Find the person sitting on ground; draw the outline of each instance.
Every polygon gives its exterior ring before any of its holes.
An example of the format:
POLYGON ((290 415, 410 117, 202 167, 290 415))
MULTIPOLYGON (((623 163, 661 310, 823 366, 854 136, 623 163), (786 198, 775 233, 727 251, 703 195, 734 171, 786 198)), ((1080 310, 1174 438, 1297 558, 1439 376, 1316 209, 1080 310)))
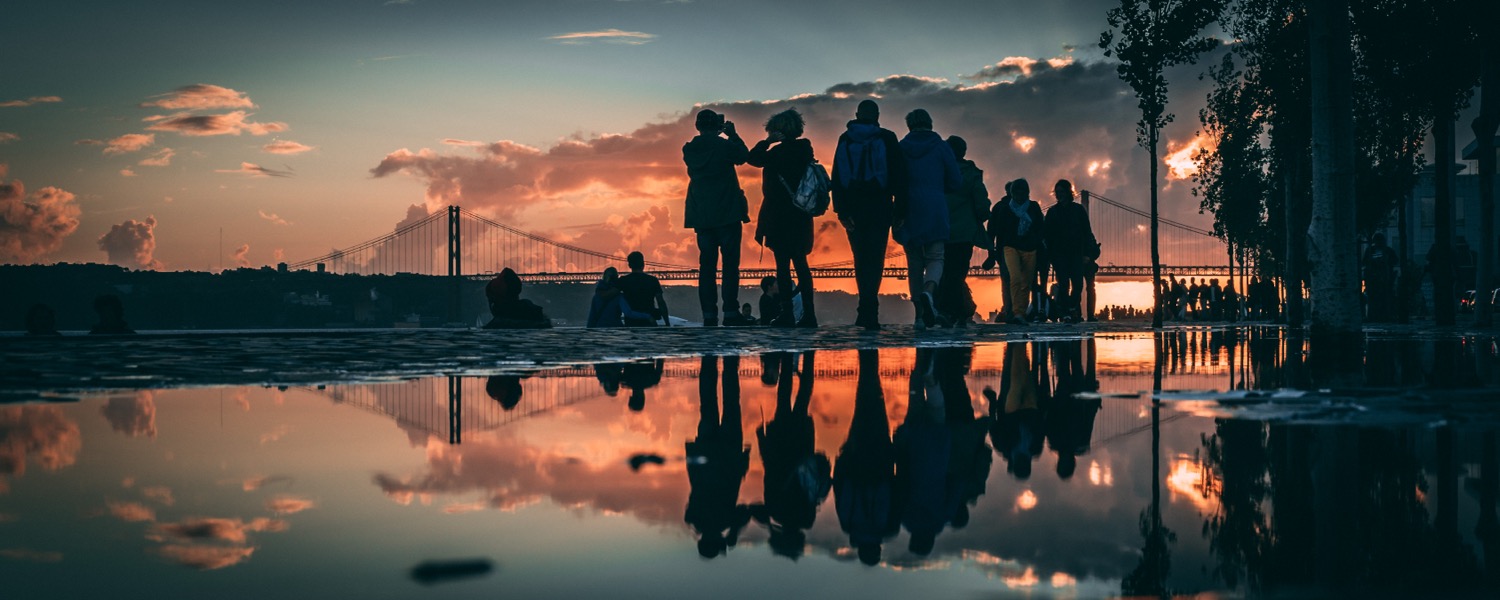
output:
POLYGON ((758 324, 769 327, 780 313, 781 304, 778 292, 778 284, 775 276, 767 276, 762 278, 760 286, 762 293, 759 303, 761 317, 758 324))
POLYGON ((751 304, 747 302, 742 304, 741 311, 741 317, 748 323, 754 324, 755 320, 753 310, 751 304))
POLYGON ((618 286, 618 272, 613 266, 605 269, 596 285, 586 326, 592 328, 623 327, 625 318, 642 319, 650 319, 649 315, 633 310, 625 300, 618 286))
POLYGON ((128 326, 124 319, 123 312, 123 305, 119 297, 111 294, 97 296, 94 302, 94 309, 98 313, 99 321, 90 331, 90 335, 108 335, 135 334, 136 332, 128 326))
POLYGON ((530 301, 520 298, 522 283, 518 273, 507 267, 496 277, 489 282, 485 289, 492 318, 483 328, 488 329, 528 329, 551 328, 552 324, 541 307, 530 301))
POLYGON ((26 336, 60 336, 55 324, 55 312, 47 305, 39 303, 33 305, 28 311, 25 318, 26 336))
POLYGON ((617 285, 621 291, 626 303, 637 311, 644 314, 646 318, 626 316, 623 321, 627 327, 646 327, 657 326, 659 321, 670 327, 670 318, 662 287, 658 278, 644 271, 644 256, 640 251, 633 251, 627 257, 627 263, 631 269, 630 273, 619 278, 617 285))

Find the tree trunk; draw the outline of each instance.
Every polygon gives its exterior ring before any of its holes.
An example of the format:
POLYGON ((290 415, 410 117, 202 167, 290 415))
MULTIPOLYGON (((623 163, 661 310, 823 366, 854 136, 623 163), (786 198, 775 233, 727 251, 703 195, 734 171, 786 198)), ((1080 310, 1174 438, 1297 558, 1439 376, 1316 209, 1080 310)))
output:
POLYGON ((1148 133, 1148 150, 1150 154, 1150 209, 1152 281, 1154 298, 1154 306, 1152 322, 1153 329, 1160 329, 1163 324, 1163 308, 1161 284, 1161 267, 1159 250, 1158 179, 1158 171, 1157 156, 1159 133, 1153 123, 1148 133))
MULTIPOLYGON (((1285 295, 1285 321, 1289 328, 1300 330, 1304 325, 1303 294, 1303 267, 1305 260, 1307 227, 1301 216, 1301 180, 1298 174, 1300 170, 1301 161, 1299 157, 1295 160, 1284 160, 1287 170, 1283 178, 1285 196, 1284 201, 1286 237, 1286 257, 1284 261, 1283 287, 1285 295)), ((1288 152, 1288 159, 1292 153, 1288 152)))
POLYGON ((1452 186, 1455 155, 1454 142, 1455 134, 1453 118, 1451 113, 1437 116, 1432 129, 1434 144, 1434 248, 1430 251, 1429 266, 1431 272, 1434 292, 1433 297, 1435 322, 1441 326, 1450 326, 1456 323, 1455 256, 1453 252, 1452 186))
POLYGON ((1352 52, 1347 0, 1312 0, 1309 5, 1312 118, 1313 211, 1309 231, 1309 258, 1312 263, 1312 300, 1311 333, 1315 346, 1321 338, 1352 339, 1360 333, 1361 327, 1354 186, 1355 144, 1354 134, 1352 52))
MULTIPOLYGON (((1476 138, 1479 171, 1481 235, 1477 265, 1477 324, 1486 328, 1494 323, 1489 292, 1494 287, 1496 258, 1495 219, 1495 188, 1496 152, 1494 140, 1500 121, 1500 72, 1500 57, 1496 56, 1499 39, 1493 27, 1482 27, 1480 49, 1481 56, 1480 115, 1470 124, 1476 138)), ((1497 10, 1492 6, 1489 10, 1492 16, 1497 10)))

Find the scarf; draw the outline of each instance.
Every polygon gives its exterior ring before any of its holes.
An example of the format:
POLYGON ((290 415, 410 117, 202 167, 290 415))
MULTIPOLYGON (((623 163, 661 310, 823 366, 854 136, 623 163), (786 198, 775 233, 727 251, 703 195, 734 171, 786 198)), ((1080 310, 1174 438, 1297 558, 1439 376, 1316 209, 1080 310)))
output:
POLYGON ((1010 210, 1014 213, 1018 221, 1017 236, 1026 236, 1033 224, 1033 221, 1029 214, 1030 200, 1021 201, 1017 198, 1013 198, 1009 205, 1010 210))

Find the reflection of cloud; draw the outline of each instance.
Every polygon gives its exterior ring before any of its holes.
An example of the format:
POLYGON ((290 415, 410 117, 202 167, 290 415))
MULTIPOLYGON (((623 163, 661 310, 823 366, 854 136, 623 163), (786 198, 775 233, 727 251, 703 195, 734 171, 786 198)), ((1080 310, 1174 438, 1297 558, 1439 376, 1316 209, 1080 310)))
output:
POLYGON ((153 257, 156 244, 154 228, 158 223, 152 214, 143 221, 128 219, 122 223, 113 225, 110 230, 97 240, 99 249, 106 252, 110 263, 123 266, 151 269, 159 268, 163 265, 153 257))
POLYGON ((248 114, 244 111, 234 111, 226 114, 208 115, 194 115, 185 112, 148 117, 144 120, 153 124, 146 128, 151 131, 168 131, 187 136, 239 135, 246 132, 258 136, 287 130, 290 126, 281 122, 271 122, 263 123, 246 121, 248 114))
POLYGON ((266 508, 272 512, 279 515, 284 514, 293 514, 316 507, 315 502, 309 499, 286 495, 282 495, 272 498, 266 502, 266 508))
POLYGON ((155 421, 156 409, 152 391, 137 391, 133 397, 110 397, 101 409, 101 413, 110 424, 113 430, 134 437, 146 436, 154 438, 157 433, 155 421))
POLYGON ((0 494, 8 490, 7 475, 19 476, 24 474, 27 462, 34 462, 47 470, 54 471, 74 464, 81 447, 81 436, 77 424, 67 418, 59 408, 47 406, 0 407, 0 494))
POLYGON ((164 486, 151 486, 141 488, 141 494, 145 497, 166 506, 171 506, 175 504, 175 499, 171 489, 164 486))
POLYGON ((22 561, 51 563, 60 562, 63 558, 62 553, 53 551, 41 551, 24 548, 6 548, 0 550, 0 558, 22 561))
POLYGON ((216 85, 200 83, 181 87, 171 92, 155 96, 156 100, 141 103, 139 106, 143 108, 155 107, 171 110, 187 110, 233 108, 254 108, 255 106, 245 93, 216 85))
POLYGON ((143 521, 154 522, 156 518, 154 510, 142 504, 133 502, 121 502, 107 501, 107 507, 110 514, 115 517, 127 522, 136 522, 143 521))
POLYGON ((603 30, 574 32, 567 33, 551 36, 546 39, 566 44, 583 44, 597 41, 607 43, 634 45, 642 45, 655 40, 658 36, 654 34, 634 31, 626 31, 612 28, 603 30))
POLYGON ((197 517, 174 523, 158 523, 148 535, 148 539, 163 541, 167 539, 196 540, 215 540, 236 543, 245 543, 248 532, 285 531, 289 525, 286 521, 261 517, 247 522, 237 518, 225 518, 197 517))
POLYGON ((261 445, 278 441, 293 430, 289 425, 278 425, 270 431, 263 434, 258 438, 261 445))
POLYGON ((215 173, 235 173, 248 175, 254 177, 289 177, 293 174, 289 171, 283 171, 271 169, 247 162, 242 162, 239 169, 216 169, 215 173))
POLYGON ((27 263, 58 249, 66 238, 78 229, 81 211, 73 194, 55 187, 45 187, 27 196, 23 182, 18 180, 4 181, 8 169, 4 163, 0 163, 0 262, 27 263))
POLYGON ((256 548, 252 547, 190 545, 175 544, 163 546, 156 551, 164 557, 185 566, 205 570, 211 570, 229 567, 244 561, 252 555, 256 548))

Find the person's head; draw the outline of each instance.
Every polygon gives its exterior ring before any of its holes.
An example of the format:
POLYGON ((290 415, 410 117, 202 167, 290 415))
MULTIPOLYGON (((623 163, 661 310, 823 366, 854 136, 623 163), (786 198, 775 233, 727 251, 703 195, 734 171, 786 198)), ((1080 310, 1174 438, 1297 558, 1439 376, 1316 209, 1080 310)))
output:
POLYGON ((965 157, 967 149, 967 144, 965 140, 958 136, 954 135, 948 137, 946 140, 956 159, 962 160, 965 157))
POLYGON ((776 527, 771 530, 769 538, 767 542, 774 554, 796 560, 804 554, 806 543, 806 533, 800 529, 788 527, 776 527))
POLYGON ((753 309, 751 303, 743 303, 741 309, 741 314, 748 317, 753 314, 753 309))
POLYGON ((28 334, 37 335, 48 335, 56 333, 55 312, 47 305, 38 303, 30 307, 27 312, 25 318, 26 329, 28 334))
POLYGON ((873 100, 867 99, 860 102, 857 107, 855 115, 856 119, 878 122, 879 116, 879 109, 878 104, 873 100))
POLYGON ((519 376, 504 376, 496 375, 488 378, 486 382, 486 394, 491 398, 499 403, 504 410, 509 411, 515 408, 521 400, 523 392, 519 376))
POLYGON ((1214 278, 1210 279, 1210 285, 1212 285, 1216 287, 1218 286, 1218 282, 1217 278, 1214 278))
POLYGON ((765 293, 769 293, 774 294, 776 289, 777 279, 773 276, 766 276, 761 279, 760 286, 764 294, 765 293))
POLYGON ((863 564, 869 566, 875 566, 879 564, 881 560, 882 548, 880 543, 876 542, 868 542, 857 545, 857 550, 859 561, 863 564))
POLYGON ((769 133, 779 133, 787 140, 795 139, 801 136, 804 130, 804 121, 802 115, 794 109, 788 109, 773 115, 766 121, 765 130, 769 133))
POLYGON ((1061 203, 1068 202, 1073 202, 1074 198, 1074 191, 1072 183, 1064 179, 1057 181, 1054 187, 1053 194, 1057 201, 1061 203))
POLYGON ((1010 195, 1018 201, 1029 200, 1030 189, 1028 180, 1020 178, 1013 181, 1010 186, 1009 191, 1010 195))
POLYGON ((630 397, 627 404, 628 408, 631 412, 640 412, 644 409, 646 398, 644 387, 632 387, 630 397))
POLYGON ((702 558, 708 559, 712 559, 725 554, 727 549, 727 544, 724 538, 718 532, 712 533, 705 533, 702 538, 698 541, 697 546, 699 554, 702 558))
POLYGON ((696 115, 695 126, 698 132, 713 135, 718 133, 723 129, 725 121, 725 116, 709 109, 703 109, 696 115))
POLYGON ((1029 452, 1022 450, 1013 450, 1010 455, 1010 459, 1007 464, 1008 470, 1015 479, 1022 481, 1029 479, 1032 469, 1032 458, 1029 452))
POLYGON ((907 127, 911 131, 929 131, 933 129, 933 122, 929 113, 924 109, 917 108, 913 110, 906 115, 905 119, 907 127))
POLYGON ((1372 237, 1372 245, 1383 246, 1386 242, 1386 238, 1384 232, 1376 232, 1372 237))
POLYGON ((644 257, 642 253, 638 251, 634 251, 627 255, 627 263, 632 272, 638 272, 644 270, 644 257))
POLYGON ((1056 472, 1059 478, 1065 481, 1071 478, 1076 471, 1077 463, 1077 457, 1069 452, 1064 452, 1059 454, 1056 468, 1056 472))
POLYGON ((912 533, 909 543, 908 550, 912 553, 921 556, 926 556, 931 553, 934 547, 936 534, 931 532, 922 532, 920 533, 912 533))
POLYGON ((1011 194, 1012 190, 1013 181, 1006 181, 1004 184, 1004 191, 1006 196, 1009 196, 1011 194))
POLYGON ((618 270, 614 267, 607 267, 603 272, 601 276, 601 281, 605 283, 610 283, 614 281, 618 278, 618 270))

